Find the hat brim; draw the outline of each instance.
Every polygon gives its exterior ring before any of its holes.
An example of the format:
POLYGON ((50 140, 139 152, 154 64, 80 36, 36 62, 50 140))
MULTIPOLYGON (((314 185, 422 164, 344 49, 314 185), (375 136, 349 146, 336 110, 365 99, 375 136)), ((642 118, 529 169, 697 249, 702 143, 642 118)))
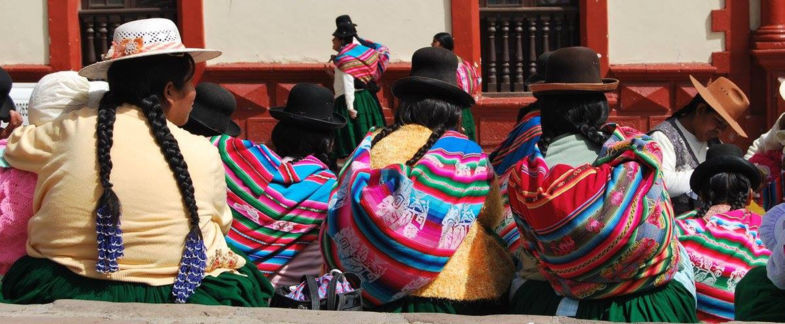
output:
POLYGON ((210 114, 211 109, 203 106, 198 102, 194 102, 193 107, 189 116, 189 120, 193 121, 203 127, 219 134, 224 134, 235 137, 241 133, 241 128, 232 120, 224 115, 216 113, 217 114, 210 114), (206 121, 209 120, 225 120, 225 125, 222 126, 223 130, 219 129, 216 125, 209 125, 206 121))
POLYGON ((693 85, 697 91, 701 96, 713 110, 719 114, 737 134, 744 138, 748 137, 746 133, 742 128, 738 122, 734 119, 725 111, 723 106, 719 102, 711 93, 708 88, 704 86, 696 79, 690 74, 690 79, 693 85))
POLYGON ((199 118, 191 117, 190 120, 205 128, 210 130, 218 134, 223 134, 228 135, 233 137, 237 137, 242 131, 240 127, 233 120, 229 120, 224 131, 219 130, 212 126, 208 125, 200 120, 199 118))
POLYGON ((429 97, 434 97, 455 103, 463 108, 470 107, 475 104, 474 98, 462 89, 455 85, 436 79, 417 76, 410 76, 398 80, 393 84, 392 89, 394 96, 399 97, 409 95, 419 95, 429 97))
POLYGON ((304 115, 294 114, 284 111, 284 107, 273 107, 268 111, 272 117, 278 120, 292 123, 308 127, 313 127, 322 130, 333 130, 341 128, 346 125, 347 121, 344 117, 334 112, 329 120, 313 118, 304 115))
POLYGON ((618 79, 608 78, 603 78, 601 83, 549 83, 545 82, 539 83, 533 83, 528 86, 533 93, 552 92, 559 92, 563 91, 568 92, 607 92, 616 90, 619 83, 618 79))
POLYGON ((713 158, 702 163, 695 168, 690 178, 690 186, 693 191, 697 193, 710 177, 718 173, 727 172, 741 173, 750 180, 753 190, 759 186, 761 181, 761 175, 759 170, 750 162, 741 157, 733 156, 722 156, 713 158))
POLYGON ((222 52, 217 50, 188 48, 182 48, 180 49, 173 49, 147 52, 125 56, 119 58, 100 61, 87 66, 83 68, 79 71, 79 75, 91 79, 98 79, 105 80, 107 77, 107 72, 112 63, 120 61, 156 55, 173 54, 190 54, 196 64, 221 56, 222 52))
POLYGON ((12 110, 16 110, 16 107, 11 97, 9 96, 8 96, 0 108, 0 120, 4 121, 6 122, 10 120, 10 111, 12 110))

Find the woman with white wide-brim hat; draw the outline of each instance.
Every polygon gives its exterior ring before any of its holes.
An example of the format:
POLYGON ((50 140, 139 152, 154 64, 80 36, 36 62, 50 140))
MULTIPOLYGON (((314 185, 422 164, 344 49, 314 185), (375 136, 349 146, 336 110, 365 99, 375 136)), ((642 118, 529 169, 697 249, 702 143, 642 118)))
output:
POLYGON ((225 174, 217 152, 209 142, 178 127, 187 121, 196 94, 192 81, 196 63, 220 56, 220 51, 185 48, 174 23, 166 19, 144 19, 123 24, 115 30, 111 48, 102 61, 81 69, 80 75, 95 79, 107 79, 110 90, 102 98, 98 109, 83 109, 71 112, 47 124, 19 129, 10 136, 5 157, 13 167, 39 174, 38 184, 33 204, 35 213, 28 225, 27 256, 17 261, 2 280, 2 297, 10 303, 48 303, 58 299, 79 299, 121 302, 221 304, 239 306, 265 306, 272 291, 271 285, 243 254, 228 247, 224 238, 233 217, 226 203, 225 174))

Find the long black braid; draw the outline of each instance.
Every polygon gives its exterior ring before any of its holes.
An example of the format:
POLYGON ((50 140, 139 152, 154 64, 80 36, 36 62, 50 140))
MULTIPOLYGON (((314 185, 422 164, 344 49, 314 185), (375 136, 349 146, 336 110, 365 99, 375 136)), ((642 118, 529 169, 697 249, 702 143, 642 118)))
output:
POLYGON ((697 211, 696 217, 703 217, 712 206, 720 204, 729 204, 732 210, 742 209, 746 207, 749 197, 749 192, 751 188, 751 183, 749 179, 741 173, 727 172, 723 172, 712 175, 701 187, 697 188, 699 197, 702 203, 701 207, 697 211))
POLYGON ((395 115, 395 121, 393 125, 384 128, 374 137, 371 144, 372 146, 388 135, 406 124, 418 124, 429 128, 432 132, 425 144, 419 148, 417 152, 405 164, 409 166, 412 166, 423 157, 423 156, 447 130, 455 129, 459 125, 461 116, 461 107, 451 102, 439 99, 419 96, 404 96, 400 98, 400 103, 395 115))
POLYGON ((116 118, 116 110, 117 104, 114 100, 114 96, 110 90, 101 99, 97 113, 96 141, 96 152, 99 169, 99 181, 103 190, 95 208, 98 257, 95 270, 100 273, 118 272, 118 264, 117 259, 123 256, 122 232, 119 226, 119 220, 121 212, 121 205, 111 182, 110 177, 113 166, 110 155, 113 144, 113 129, 116 118))
POLYGON ((189 229, 179 269, 172 291, 177 303, 185 302, 201 283, 206 265, 206 253, 199 224, 199 218, 192 179, 176 140, 169 130, 161 102, 166 86, 171 83, 178 90, 183 89, 192 77, 195 67, 193 59, 188 55, 173 56, 167 55, 157 55, 136 59, 116 62, 109 68, 108 77, 111 91, 104 95, 99 107, 96 132, 97 138, 97 160, 99 167, 99 177, 103 192, 96 206, 99 260, 96 267, 99 272, 117 272, 117 259, 123 255, 123 245, 119 222, 121 211, 119 199, 114 192, 110 180, 112 165, 110 153, 113 142, 113 130, 117 106, 126 103, 138 106, 145 115, 153 135, 175 178, 188 215, 189 229))
POLYGON ((537 104, 541 111, 542 129, 543 133, 538 143, 541 153, 546 156, 548 147, 555 138, 564 134, 581 134, 590 142, 601 147, 610 135, 599 130, 608 119, 609 109, 607 99, 603 93, 595 92, 568 94, 539 94, 537 104))

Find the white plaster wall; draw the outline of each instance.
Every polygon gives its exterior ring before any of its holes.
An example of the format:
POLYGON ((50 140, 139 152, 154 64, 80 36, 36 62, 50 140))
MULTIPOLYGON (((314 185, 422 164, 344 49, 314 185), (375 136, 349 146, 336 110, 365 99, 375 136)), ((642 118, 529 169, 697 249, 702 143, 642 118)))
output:
POLYGON ((711 53, 724 50, 724 33, 711 32, 711 10, 724 8, 724 0, 609 0, 608 8, 609 50, 609 59, 611 64, 643 63, 666 63, 685 62, 710 63, 711 53))
POLYGON ((331 54, 335 53, 331 47, 332 33, 335 29, 334 18, 341 14, 349 14, 357 27, 359 36, 385 44, 391 49, 391 61, 409 61, 414 50, 430 45, 433 35, 439 32, 451 30, 450 0, 208 0, 204 2, 205 30, 206 47, 222 50, 224 55, 208 63, 249 62, 282 63, 299 62, 327 62, 331 54))
POLYGON ((48 64, 49 52, 48 18, 47 17, 46 0, 0 0, 0 21, 3 25, 0 31, 0 65, 19 64, 48 64))

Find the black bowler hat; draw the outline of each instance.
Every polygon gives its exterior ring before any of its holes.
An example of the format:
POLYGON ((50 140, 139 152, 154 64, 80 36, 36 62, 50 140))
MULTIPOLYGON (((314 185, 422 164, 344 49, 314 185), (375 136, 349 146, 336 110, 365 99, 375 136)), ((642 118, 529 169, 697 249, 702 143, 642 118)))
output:
POLYGON ((336 29, 332 35, 341 38, 345 38, 351 36, 357 36, 356 24, 353 23, 349 15, 341 15, 336 18, 335 24, 336 22, 336 29))
POLYGON ((747 177, 751 184, 751 188, 757 188, 761 181, 760 171, 750 162, 744 159, 742 150, 733 144, 717 144, 710 147, 706 154, 706 161, 697 166, 690 178, 690 187, 695 192, 699 192, 701 188, 713 175, 724 172, 739 173, 747 177))
POLYGON ((333 95, 331 91, 324 87, 316 84, 306 83, 298 83, 291 90, 288 96, 287 102, 285 107, 278 107, 270 108, 270 115, 280 121, 305 127, 311 127, 322 130, 331 130, 343 127, 346 123, 346 119, 342 116, 334 112, 334 104, 333 95))
POLYGON ((182 127, 192 133, 205 136, 212 136, 224 134, 231 136, 238 136, 241 131, 240 127, 232 121, 231 116, 236 108, 236 101, 233 94, 216 83, 204 82, 196 86, 196 97, 187 124, 182 127))
POLYGON ((10 117, 10 111, 15 109, 15 105, 13 101, 10 96, 10 92, 12 87, 12 80, 9 74, 5 70, 0 67, 0 120, 4 121, 8 121, 10 117))
POLYGON ((408 95, 419 95, 427 97, 436 98, 455 103, 462 107, 467 107, 472 106, 475 102, 471 95, 470 95, 457 85, 457 74, 458 59, 454 53, 446 49, 434 47, 427 47, 417 50, 412 57, 412 66, 410 76, 401 79, 395 82, 392 88, 393 94, 397 97, 408 95))

